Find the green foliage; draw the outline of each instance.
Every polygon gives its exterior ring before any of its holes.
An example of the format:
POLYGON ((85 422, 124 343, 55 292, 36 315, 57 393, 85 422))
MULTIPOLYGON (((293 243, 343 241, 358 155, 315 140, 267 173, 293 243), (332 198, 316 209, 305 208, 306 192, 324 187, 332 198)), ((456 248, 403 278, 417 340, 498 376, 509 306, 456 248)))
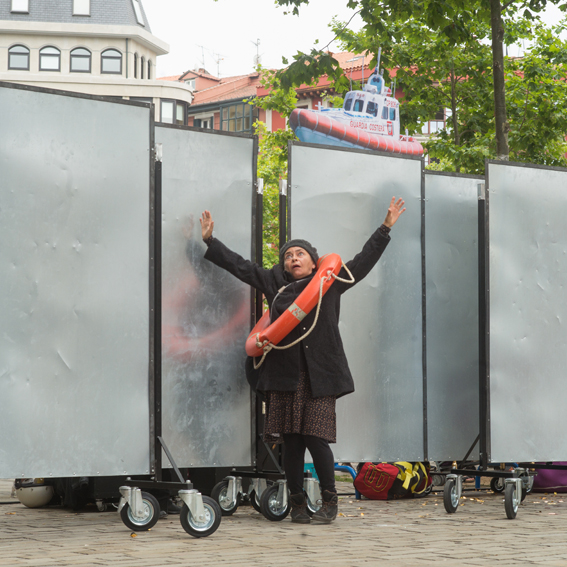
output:
POLYGON ((272 110, 278 112, 283 116, 288 116, 296 106, 298 98, 295 89, 289 88, 284 88, 281 84, 276 72, 258 67, 257 69, 260 74, 260 83, 268 92, 267 96, 258 97, 248 100, 249 103, 265 110, 272 110))
POLYGON ((296 139, 292 130, 280 130, 273 132, 268 132, 264 122, 256 121, 255 126, 255 132, 259 137, 258 178, 264 179, 263 218, 263 266, 269 268, 279 262, 279 180, 287 178, 288 148, 288 141, 296 139))
MULTIPOLYGON (((496 142, 495 114, 508 125, 509 159, 553 165, 567 165, 564 157, 567 126, 565 115, 565 58, 567 44, 558 39, 562 27, 550 30, 539 24, 538 15, 548 4, 559 5, 564 12, 567 5, 564 0, 511 0, 500 3, 504 41, 509 46, 522 40, 533 41, 533 46, 523 59, 497 59, 492 51, 491 0, 345 0, 346 6, 359 11, 364 24, 360 32, 353 32, 343 22, 333 21, 332 26, 344 49, 356 53, 382 51, 381 67, 395 70, 396 88, 405 94, 400 109, 402 127, 415 133, 443 107, 452 112, 446 129, 427 142, 426 147, 430 155, 439 159, 444 169, 451 163, 453 170, 471 173, 484 173, 484 158, 496 158, 499 154, 496 142), (505 72, 506 98, 502 97, 503 107, 498 106, 493 77, 495 64, 505 72)), ((275 74, 280 84, 286 88, 314 82, 324 72, 337 82, 339 75, 338 65, 327 52, 313 49, 309 55, 298 53, 289 67, 275 74)), ((296 13, 309 0, 276 0, 277 4, 296 13)), ((336 92, 342 92, 348 80, 343 74, 336 92)), ((386 71, 385 80, 392 80, 386 71)))

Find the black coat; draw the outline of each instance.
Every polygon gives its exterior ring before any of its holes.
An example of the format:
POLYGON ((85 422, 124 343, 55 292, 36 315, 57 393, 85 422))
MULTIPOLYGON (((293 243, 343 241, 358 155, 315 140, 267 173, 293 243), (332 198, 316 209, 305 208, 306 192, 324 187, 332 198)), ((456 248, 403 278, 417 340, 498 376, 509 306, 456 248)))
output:
MULTIPOLYGON (((313 396, 318 397, 332 395, 339 397, 354 391, 354 383, 348 365, 338 327, 341 295, 355 285, 335 280, 323 298, 317 325, 310 335, 300 343, 286 350, 270 350, 260 370, 260 376, 257 386, 258 391, 296 391, 299 380, 301 347, 304 353, 308 368, 313 396)), ((217 239, 213 239, 205 254, 205 258, 228 271, 242 281, 254 287, 264 294, 270 307, 272 320, 276 319, 297 297, 310 281, 312 276, 295 281, 279 264, 269 270, 247 260, 231 250, 217 239), (287 286, 285 290, 274 300, 282 286, 287 286)), ((361 252, 346 264, 357 283, 365 277, 376 264, 391 239, 378 228, 365 244, 361 252)), ((316 307, 280 342, 279 346, 291 343, 306 332, 312 325, 316 312, 316 307)), ((349 279, 347 272, 342 268, 338 277, 349 279)))

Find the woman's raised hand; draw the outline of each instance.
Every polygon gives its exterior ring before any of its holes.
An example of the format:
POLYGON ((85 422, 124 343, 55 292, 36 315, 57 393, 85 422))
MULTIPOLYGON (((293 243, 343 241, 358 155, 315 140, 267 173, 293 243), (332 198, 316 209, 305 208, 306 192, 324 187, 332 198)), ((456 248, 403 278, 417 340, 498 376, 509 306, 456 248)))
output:
POLYGON ((202 214, 199 220, 201 225, 202 233, 202 239, 205 240, 212 236, 214 225, 210 211, 205 210, 202 214))
POLYGON ((406 209, 404 206, 405 202, 401 197, 396 201, 395 195, 391 201, 386 217, 383 224, 390 228, 396 223, 398 219, 401 215, 406 209))

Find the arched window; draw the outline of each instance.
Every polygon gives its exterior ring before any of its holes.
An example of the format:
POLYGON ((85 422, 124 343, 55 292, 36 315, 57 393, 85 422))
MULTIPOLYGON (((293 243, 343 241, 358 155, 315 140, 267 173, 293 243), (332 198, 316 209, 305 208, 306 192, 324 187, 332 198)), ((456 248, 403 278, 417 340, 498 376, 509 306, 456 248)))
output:
POLYGON ((147 78, 150 79, 152 78, 152 64, 151 60, 148 60, 147 78))
POLYGON ((122 54, 118 50, 112 49, 108 49, 103 51, 101 55, 101 73, 116 74, 122 74, 122 54))
POLYGON ((61 71, 61 54, 60 50, 52 46, 48 46, 43 48, 39 50, 39 71, 61 71))
POLYGON ((10 48, 8 52, 9 56, 8 69, 15 70, 29 70, 30 66, 30 50, 26 47, 22 45, 15 45, 10 48))
POLYGON ((144 79, 145 63, 145 59, 142 55, 141 59, 140 74, 140 78, 143 79, 144 79))
POLYGON ((134 78, 137 78, 138 74, 138 54, 136 53, 134 53, 134 78))
POLYGON ((70 53, 70 72, 76 72, 91 73, 91 53, 88 49, 84 48, 74 48, 70 53))

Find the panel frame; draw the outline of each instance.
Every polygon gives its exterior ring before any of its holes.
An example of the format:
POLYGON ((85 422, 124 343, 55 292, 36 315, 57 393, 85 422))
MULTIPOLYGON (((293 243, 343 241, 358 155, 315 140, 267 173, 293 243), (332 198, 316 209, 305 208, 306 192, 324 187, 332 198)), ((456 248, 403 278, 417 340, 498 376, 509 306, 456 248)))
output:
MULTIPOLYGON (((454 172, 446 172, 429 170, 425 170, 424 177, 430 176, 435 177, 434 176, 457 179, 468 179, 477 181, 478 185, 485 185, 485 178, 480 175, 456 173, 454 172)), ((470 447, 466 455, 452 455, 450 460, 459 460, 460 457, 463 460, 467 460, 474 449, 478 442, 478 438, 470 440, 472 444, 470 447)), ((426 429, 429 430, 429 422, 427 409, 426 405, 426 415, 425 419, 426 429)), ((429 452, 428 458, 433 459, 438 459, 440 455, 436 455, 429 452)), ((426 207, 430 197, 425 188, 425 197, 426 207)), ((425 330, 425 336, 427 336, 427 318, 425 318, 424 326, 425 330)), ((477 245, 480 255, 480 245, 477 240, 477 245)), ((427 298, 427 283, 425 288, 426 300, 427 298)), ((480 203, 480 197, 478 194, 477 199, 480 203)), ((427 356, 427 343, 425 350, 427 356)), ((441 460, 449 460, 448 458, 444 458, 441 460)), ((425 365, 427 369, 427 359, 425 365)), ((427 246, 426 241, 424 246, 427 246)), ((475 265, 478 265, 478 260, 475 265)), ((451 424, 446 425, 451 426, 451 424)))
POLYGON ((485 176, 486 182, 484 199, 479 200, 479 342, 480 349, 479 356, 480 374, 479 378, 480 394, 479 398, 480 404, 480 466, 486 469, 492 461, 493 457, 492 443, 493 437, 491 418, 492 405, 491 400, 491 380, 490 376, 491 364, 491 346, 490 337, 491 315, 490 266, 490 248, 491 244, 490 233, 490 166, 495 165, 516 168, 567 173, 567 168, 536 164, 485 159, 485 176))
MULTIPOLYGON (((261 265, 262 261, 262 211, 263 195, 258 190, 258 155, 259 143, 257 135, 240 132, 231 132, 178 124, 156 123, 155 128, 178 131, 194 132, 210 136, 219 136, 251 140, 253 144, 251 170, 252 174, 251 199, 252 206, 250 227, 251 237, 250 256, 251 260, 261 265)), ((261 404, 251 389, 250 396, 251 465, 255 465, 257 461, 259 450, 257 441, 258 421, 260 417, 259 411, 253 410, 259 403, 261 411, 261 404)), ((260 294, 254 289, 250 287, 250 330, 255 325, 257 318, 261 318, 262 299, 260 294)), ((161 317, 160 319, 160 341, 156 347, 159 351, 160 373, 159 403, 161 404, 162 389, 161 378, 161 317)), ((160 452, 161 445, 156 435, 156 454, 160 452)), ((210 464, 211 468, 223 467, 223 465, 210 464)), ((161 306, 161 295, 160 293, 159 305, 161 306)), ((161 284, 161 270, 160 272, 160 286, 161 284)), ((160 236, 161 234, 161 222, 160 224, 160 236)), ((162 463, 165 460, 161 456, 162 463)))
POLYGON ((309 143, 292 140, 288 142, 288 163, 287 194, 283 197, 287 208, 285 215, 280 211, 280 224, 285 218, 285 228, 280 227, 280 247, 288 240, 292 239, 291 223, 293 198, 293 179, 292 174, 293 168, 292 151, 294 147, 301 148, 301 147, 353 154, 368 155, 393 159, 416 161, 421 163, 420 205, 421 225, 420 229, 421 253, 421 293, 422 325, 421 338, 422 342, 421 355, 422 381, 422 452, 424 461, 428 460, 427 401, 426 337, 426 327, 425 323, 426 313, 426 304, 425 287, 426 283, 425 262, 425 166, 423 157, 404 154, 395 154, 388 152, 350 148, 344 148, 330 145, 309 143))
MULTIPOLYGON (((148 164, 148 206, 149 216, 147 220, 149 241, 148 246, 148 303, 149 307, 148 326, 148 375, 148 413, 149 417, 148 430, 148 460, 147 464, 148 472, 153 473, 155 469, 155 448, 153 431, 155 420, 153 397, 156 379, 155 372, 155 338, 154 334, 157 324, 155 320, 155 297, 153 291, 155 287, 157 266, 153 249, 158 241, 155 229, 155 214, 151 214, 155 209, 157 200, 154 171, 155 171, 155 157, 154 153, 155 143, 155 109, 153 103, 108 98, 103 96, 48 88, 4 81, 0 81, 0 89, 7 89, 38 93, 83 100, 90 100, 106 104, 145 108, 149 109, 148 131, 148 143, 149 147, 148 164)), ((57 475, 62 478, 85 476, 74 470, 67 475, 57 475)), ((110 476, 120 476, 117 473, 110 476)))

